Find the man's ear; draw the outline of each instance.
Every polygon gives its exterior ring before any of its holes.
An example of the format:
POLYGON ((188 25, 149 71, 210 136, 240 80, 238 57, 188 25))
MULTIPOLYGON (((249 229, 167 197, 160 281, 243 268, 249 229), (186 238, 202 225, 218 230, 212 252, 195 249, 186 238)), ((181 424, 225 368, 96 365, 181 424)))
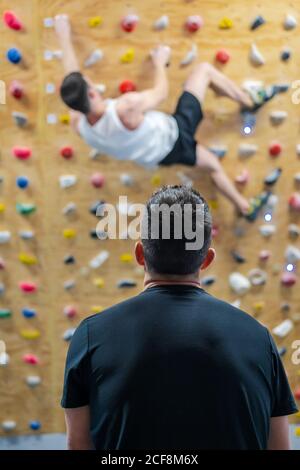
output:
POLYGON ((137 263, 142 266, 145 266, 144 251, 143 246, 141 242, 142 241, 137 241, 135 245, 135 255, 137 263))
POLYGON ((211 248, 209 248, 206 256, 203 262, 200 267, 200 270, 204 270, 209 267, 214 260, 216 256, 216 254, 215 249, 211 248))

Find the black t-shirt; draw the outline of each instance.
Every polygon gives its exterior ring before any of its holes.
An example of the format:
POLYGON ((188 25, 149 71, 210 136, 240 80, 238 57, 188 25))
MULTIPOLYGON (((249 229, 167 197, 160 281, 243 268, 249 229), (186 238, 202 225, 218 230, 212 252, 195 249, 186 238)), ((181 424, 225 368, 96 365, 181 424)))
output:
POLYGON ((77 329, 72 339, 66 362, 64 391, 61 403, 64 408, 74 408, 90 404, 91 413, 91 433, 95 449, 266 449, 271 417, 293 414, 297 409, 277 349, 267 329, 250 316, 231 305, 217 299, 196 287, 184 285, 165 285, 152 287, 132 298, 84 320, 77 329))

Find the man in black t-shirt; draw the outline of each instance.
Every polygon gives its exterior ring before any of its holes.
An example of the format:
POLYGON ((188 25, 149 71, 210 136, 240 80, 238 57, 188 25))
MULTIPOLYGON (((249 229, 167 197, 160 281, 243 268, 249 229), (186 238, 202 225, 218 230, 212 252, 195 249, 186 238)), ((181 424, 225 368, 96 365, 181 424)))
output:
POLYGON ((174 449, 289 449, 288 426, 287 416, 297 410, 277 349, 267 329, 249 315, 205 292, 199 285, 199 273, 212 263, 215 253, 211 246, 211 219, 207 204, 197 191, 179 186, 169 186, 159 190, 149 199, 143 222, 142 240, 136 244, 136 259, 145 269, 145 289, 138 295, 84 320, 77 329, 72 339, 67 358, 62 405, 65 409, 69 449, 174 449), (194 239, 185 232, 179 238, 174 235, 176 225, 187 216, 191 217, 194 239), (163 204, 168 207, 178 206, 182 211, 174 210, 169 217, 170 237, 164 231, 165 215, 154 216, 163 204), (159 225, 158 236, 154 238, 152 230, 154 218, 159 225), (203 243, 192 250, 188 244, 197 241, 198 234, 203 243))

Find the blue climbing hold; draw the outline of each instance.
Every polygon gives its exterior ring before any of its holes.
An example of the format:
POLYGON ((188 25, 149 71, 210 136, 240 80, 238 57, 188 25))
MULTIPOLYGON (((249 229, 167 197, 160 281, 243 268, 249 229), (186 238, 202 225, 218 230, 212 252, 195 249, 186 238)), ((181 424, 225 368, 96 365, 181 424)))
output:
POLYGON ((18 64, 22 59, 22 56, 20 51, 16 48, 10 48, 7 52, 6 56, 9 61, 14 64, 18 64))
POLYGON ((22 315, 26 318, 32 318, 36 316, 37 314, 37 312, 33 309, 27 308, 23 308, 22 311, 22 315))
POLYGON ((29 428, 35 431, 40 429, 41 427, 41 423, 38 421, 30 421, 29 424, 29 428))
POLYGON ((256 29, 262 25, 266 23, 265 19, 260 15, 256 17, 251 24, 250 27, 251 30, 255 30, 256 29))
POLYGON ((16 182, 17 186, 22 189, 24 189, 28 187, 29 183, 29 179, 25 176, 19 176, 18 178, 17 176, 16 182))

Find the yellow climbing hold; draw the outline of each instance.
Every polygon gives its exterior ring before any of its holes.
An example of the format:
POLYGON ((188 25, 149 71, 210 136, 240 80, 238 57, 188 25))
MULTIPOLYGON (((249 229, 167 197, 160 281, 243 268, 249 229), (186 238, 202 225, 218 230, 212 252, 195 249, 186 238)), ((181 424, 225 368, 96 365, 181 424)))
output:
POLYGON ((19 261, 23 263, 28 265, 32 265, 37 264, 37 258, 33 255, 25 253, 20 253, 19 256, 19 261))
POLYGON ((104 286, 104 279, 99 277, 97 279, 96 277, 93 281, 94 285, 99 288, 105 287, 104 286))
POLYGON ((64 124, 69 124, 70 122, 70 115, 68 114, 61 114, 59 117, 59 121, 64 124))
POLYGON ((40 337, 40 331, 36 329, 22 329, 20 333, 23 338, 31 340, 32 339, 36 339, 40 337))
POLYGON ((298 418, 300 418, 300 411, 298 411, 294 416, 298 418))
POLYGON ((134 60, 135 52, 133 48, 129 48, 120 58, 120 61, 123 63, 130 63, 134 60))
POLYGON ((265 306, 265 302, 261 301, 257 302, 256 301, 253 305, 253 308, 256 313, 261 313, 261 312, 265 306))
POLYGON ((89 17, 88 23, 90 27, 94 27, 98 26, 102 24, 103 20, 101 16, 95 16, 90 18, 89 17))
POLYGON ((5 204, 4 203, 0 203, 0 213, 3 213, 5 210, 5 204))
POLYGON ((91 307, 91 312, 94 313, 99 313, 104 310, 104 307, 102 306, 98 306, 96 305, 91 307))
POLYGON ((76 232, 75 229, 68 228, 63 230, 63 236, 68 239, 74 238, 76 236, 76 232))
POLYGON ((224 17, 220 20, 219 24, 219 28, 222 29, 231 29, 233 26, 233 22, 230 18, 226 17, 224 17))
POLYGON ((209 200, 209 205, 211 209, 218 209, 219 205, 218 201, 215 199, 211 199, 213 200, 209 200))
POLYGON ((131 253, 123 253, 122 255, 121 253, 120 259, 122 262, 127 263, 131 262, 133 259, 133 257, 131 253))
POLYGON ((151 184, 154 186, 160 186, 162 184, 162 180, 161 175, 157 174, 154 174, 151 178, 151 184))
POLYGON ((294 431, 296 436, 299 437, 300 437, 300 426, 296 426, 294 431))

